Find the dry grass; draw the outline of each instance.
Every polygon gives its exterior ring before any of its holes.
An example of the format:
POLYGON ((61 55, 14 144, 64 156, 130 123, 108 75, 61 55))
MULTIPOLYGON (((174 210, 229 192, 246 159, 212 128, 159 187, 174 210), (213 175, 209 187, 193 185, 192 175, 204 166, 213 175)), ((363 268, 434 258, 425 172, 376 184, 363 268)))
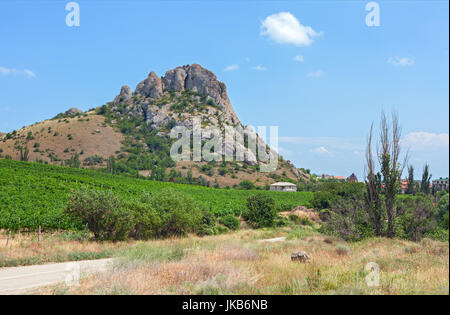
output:
POLYGON ((6 246, 7 241, 7 237, 6 233, 0 231, 0 267, 7 267, 23 265, 41 264, 45 263, 92 259, 111 257, 116 251, 132 243, 119 242, 115 243, 107 242, 81 241, 81 234, 73 232, 49 233, 43 233, 40 242, 38 242, 36 233, 23 233, 19 235, 13 235, 6 246))
POLYGON ((286 230, 264 231, 249 231, 204 238, 194 237, 178 239, 151 241, 135 244, 131 249, 122 251, 119 255, 123 257, 109 273, 96 275, 82 280, 80 286, 68 288, 59 286, 47 288, 39 293, 57 294, 61 293, 82 294, 449 294, 449 244, 424 239, 420 244, 401 240, 372 239, 357 243, 347 243, 335 239, 330 243, 330 239, 320 235, 316 235, 274 243, 258 242, 261 238, 285 235, 286 230), (376 262, 380 268, 380 285, 375 287, 367 287, 365 265, 370 262, 376 262), (304 250, 311 259, 311 263, 299 263, 290 261, 290 253, 304 250))
POLYGON ((0 141, 0 147, 3 151, 3 155, 11 155, 13 159, 19 159, 19 154, 15 147, 18 139, 20 145, 29 147, 29 161, 43 160, 45 162, 53 163, 47 154, 52 153, 60 159, 63 160, 69 159, 74 153, 83 151, 85 153, 79 158, 82 160, 88 156, 99 155, 105 158, 115 154, 115 152, 121 149, 121 141, 124 139, 122 135, 109 126, 104 124, 104 117, 91 112, 88 117, 48 120, 43 121, 23 128, 17 131, 17 139, 11 139, 4 141, 0 141), (34 143, 40 143, 39 152, 35 152, 34 143), (30 131, 35 139, 27 140, 27 135, 30 131), (72 135, 72 141, 67 137, 72 135))

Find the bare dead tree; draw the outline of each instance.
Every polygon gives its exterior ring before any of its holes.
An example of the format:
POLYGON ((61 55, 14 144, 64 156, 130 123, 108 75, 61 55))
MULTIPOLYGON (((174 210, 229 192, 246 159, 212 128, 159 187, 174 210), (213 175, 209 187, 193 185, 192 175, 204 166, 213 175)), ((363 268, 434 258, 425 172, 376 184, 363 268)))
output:
POLYGON ((382 209, 381 186, 381 177, 379 173, 377 175, 375 172, 375 166, 372 149, 373 127, 372 123, 370 130, 369 135, 367 139, 367 144, 365 156, 366 164, 366 175, 365 180, 367 192, 366 193, 366 208, 373 226, 374 230, 376 236, 382 236, 382 223, 383 213, 382 209))
POLYGON ((385 196, 385 204, 388 222, 388 238, 394 238, 395 203, 395 199, 400 187, 401 176, 406 165, 408 154, 405 155, 404 163, 400 164, 399 160, 401 149, 400 141, 401 135, 401 129, 399 125, 397 114, 393 112, 391 122, 387 117, 383 111, 381 116, 380 129, 380 148, 378 153, 378 157, 381 168, 381 173, 383 176, 383 189, 385 196))

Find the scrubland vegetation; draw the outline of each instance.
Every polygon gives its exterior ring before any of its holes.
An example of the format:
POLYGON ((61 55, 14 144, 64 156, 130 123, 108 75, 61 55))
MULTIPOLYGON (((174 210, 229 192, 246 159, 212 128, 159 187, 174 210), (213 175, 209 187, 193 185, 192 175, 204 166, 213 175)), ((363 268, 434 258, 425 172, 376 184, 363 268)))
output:
POLYGON ((312 228, 291 226, 277 229, 242 230, 238 232, 204 237, 174 238, 133 243, 133 245, 117 250, 115 254, 116 260, 111 266, 111 272, 83 278, 78 286, 68 287, 63 284, 42 289, 37 293, 52 294, 445 294, 449 294, 448 244, 427 239, 417 243, 407 241, 382 238, 372 238, 359 242, 346 242, 340 239, 323 236, 312 228), (378 286, 367 286, 366 277, 371 275, 365 268, 368 262, 376 262, 380 268, 380 281, 378 286), (291 261, 290 254, 299 250, 305 250, 311 258, 311 262, 303 264, 291 261), (265 242, 261 240, 279 236, 288 236, 288 240, 281 242, 265 242))

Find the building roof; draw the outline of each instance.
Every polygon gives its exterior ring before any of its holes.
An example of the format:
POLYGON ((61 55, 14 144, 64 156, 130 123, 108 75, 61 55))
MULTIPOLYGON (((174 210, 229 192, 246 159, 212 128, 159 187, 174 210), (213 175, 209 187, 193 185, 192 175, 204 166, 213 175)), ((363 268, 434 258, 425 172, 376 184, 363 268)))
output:
POLYGON ((288 182, 279 182, 275 183, 270 185, 271 186, 296 186, 295 184, 288 182))

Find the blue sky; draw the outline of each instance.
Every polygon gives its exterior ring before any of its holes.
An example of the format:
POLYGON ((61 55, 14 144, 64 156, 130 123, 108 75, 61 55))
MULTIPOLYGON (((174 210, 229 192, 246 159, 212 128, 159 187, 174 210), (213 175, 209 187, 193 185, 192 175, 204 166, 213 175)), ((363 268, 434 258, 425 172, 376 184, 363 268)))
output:
POLYGON ((214 72, 227 85, 229 97, 243 124, 279 126, 280 152, 299 167, 310 168, 313 172, 347 176, 354 171, 360 179, 364 171, 363 157, 365 141, 371 122, 378 123, 381 110, 398 112, 403 129, 404 147, 410 150, 410 162, 420 171, 426 161, 430 163, 433 177, 448 176, 449 150, 449 63, 449 1, 378 1, 380 8, 380 27, 366 26, 366 1, 109 1, 103 0, 77 1, 80 7, 80 27, 67 27, 65 1, 21 1, 1 0, 0 8, 0 131, 10 131, 53 116, 73 106, 87 110, 112 100, 125 83, 133 88, 153 70, 161 76, 167 70, 180 65, 198 63, 214 72))

